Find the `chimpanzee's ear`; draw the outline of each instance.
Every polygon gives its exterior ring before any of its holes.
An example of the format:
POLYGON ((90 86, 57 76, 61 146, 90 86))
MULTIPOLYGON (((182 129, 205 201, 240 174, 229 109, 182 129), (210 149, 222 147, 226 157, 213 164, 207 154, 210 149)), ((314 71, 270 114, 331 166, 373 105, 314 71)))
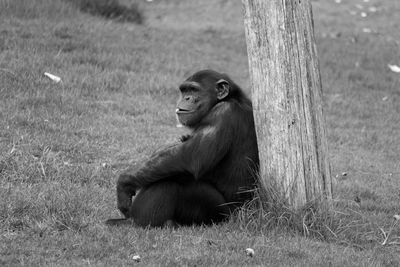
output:
POLYGON ((220 79, 216 84, 217 98, 219 100, 221 100, 228 96, 230 91, 230 87, 229 83, 225 80, 224 79, 220 79))

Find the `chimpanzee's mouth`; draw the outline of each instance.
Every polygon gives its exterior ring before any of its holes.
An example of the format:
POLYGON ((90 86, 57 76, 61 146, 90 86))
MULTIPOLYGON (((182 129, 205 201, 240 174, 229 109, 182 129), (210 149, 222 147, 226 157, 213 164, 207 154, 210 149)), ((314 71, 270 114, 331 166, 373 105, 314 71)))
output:
POLYGON ((189 110, 180 108, 177 108, 176 111, 177 114, 182 114, 193 113, 194 111, 193 110, 189 110))

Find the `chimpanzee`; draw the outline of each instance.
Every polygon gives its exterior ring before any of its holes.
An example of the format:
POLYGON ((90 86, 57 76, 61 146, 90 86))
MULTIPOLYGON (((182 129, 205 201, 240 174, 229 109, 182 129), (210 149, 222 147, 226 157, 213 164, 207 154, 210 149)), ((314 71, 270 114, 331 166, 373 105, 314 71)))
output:
MULTIPOLYGON (((125 217, 133 220, 136 225, 145 226, 182 225, 217 223, 224 220, 238 207, 251 198, 256 184, 259 161, 257 144, 251 102, 239 87, 227 75, 211 70, 203 70, 194 74, 181 84, 179 88, 181 95, 177 104, 176 115, 181 124, 191 129, 191 135, 181 137, 181 142, 171 145, 152 155, 148 161, 136 167, 131 167, 120 175, 117 184, 117 195, 118 207, 125 217)), ((106 223, 111 225, 118 224, 126 219, 110 219, 106 223)))

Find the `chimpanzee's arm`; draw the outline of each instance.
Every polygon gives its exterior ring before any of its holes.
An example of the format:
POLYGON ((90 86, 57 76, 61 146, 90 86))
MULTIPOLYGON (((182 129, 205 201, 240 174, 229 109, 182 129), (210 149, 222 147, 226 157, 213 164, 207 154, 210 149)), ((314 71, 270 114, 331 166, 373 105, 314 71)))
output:
POLYGON ((146 162, 141 166, 127 170, 120 176, 119 183, 138 189, 162 179, 177 176, 184 173, 191 173, 195 179, 199 179, 206 172, 213 169, 227 153, 232 143, 231 130, 227 127, 222 127, 222 125, 210 125, 201 128, 196 131, 191 138, 182 143, 177 144, 166 148, 156 153, 146 162))

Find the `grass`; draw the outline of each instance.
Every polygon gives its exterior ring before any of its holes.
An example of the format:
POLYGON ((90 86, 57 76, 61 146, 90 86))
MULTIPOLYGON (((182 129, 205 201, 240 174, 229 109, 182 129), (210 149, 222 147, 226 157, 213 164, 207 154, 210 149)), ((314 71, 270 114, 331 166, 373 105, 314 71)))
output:
POLYGON ((119 215, 115 207, 115 179, 118 172, 133 162, 144 159, 160 146, 177 140, 183 130, 175 127, 174 109, 178 84, 191 73, 202 68, 212 68, 226 72, 245 89, 249 88, 248 68, 240 2, 218 0, 188 1, 169 0, 152 2, 120 1, 125 7, 135 3, 146 19, 143 24, 123 23, 79 12, 70 2, 58 0, 0 0, 0 265, 10 266, 21 265, 111 265, 120 266, 136 264, 132 257, 140 254, 142 265, 238 266, 249 265, 280 266, 396 266, 400 264, 400 230, 392 216, 400 213, 400 125, 400 76, 389 71, 387 64, 400 64, 400 34, 397 29, 399 2, 395 0, 362 2, 314 1, 315 26, 321 66, 331 159, 335 185, 335 216, 329 217, 307 210, 299 214, 291 214, 283 207, 267 211, 243 210, 229 222, 211 227, 187 227, 176 229, 141 229, 129 227, 106 227, 102 221, 119 215), (379 10, 362 19, 357 3, 367 10, 369 6, 376 6, 379 10), (62 82, 56 84, 44 77, 45 71, 62 77, 62 82), (255 257, 246 257, 244 250, 249 246, 255 250, 255 257), (373 33, 364 33, 367 27, 373 33))

